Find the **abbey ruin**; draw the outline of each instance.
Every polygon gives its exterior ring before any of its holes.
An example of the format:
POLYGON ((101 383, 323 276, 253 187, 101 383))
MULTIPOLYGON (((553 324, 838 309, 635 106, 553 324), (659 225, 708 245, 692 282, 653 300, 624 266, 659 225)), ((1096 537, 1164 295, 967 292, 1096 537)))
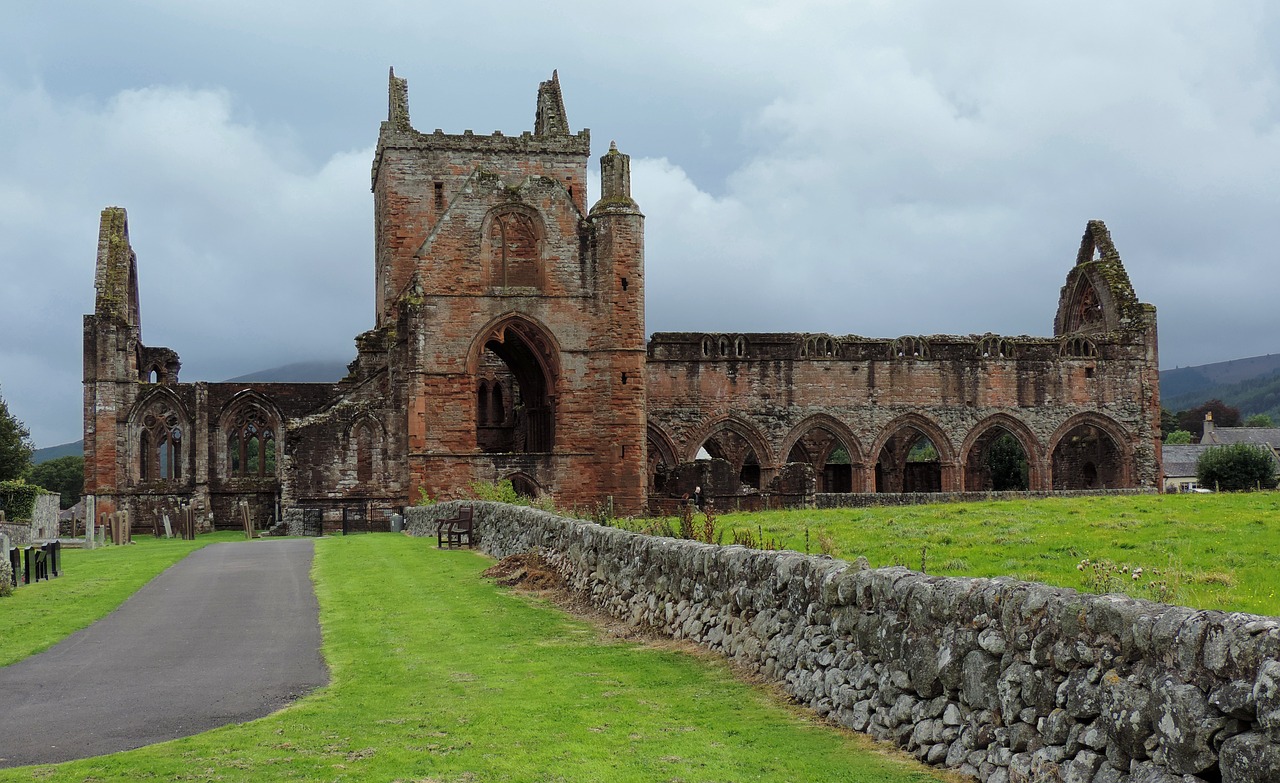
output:
POLYGON ((95 281, 96 304, 84 324, 85 489, 99 514, 125 509, 143 527, 165 509, 190 504, 207 524, 235 528, 234 509, 245 503, 258 520, 279 519, 293 508, 382 519, 421 496, 457 497, 473 482, 509 479, 524 494, 550 493, 567 508, 610 501, 619 512, 639 513, 704 484, 713 498, 811 498, 815 494, 1158 488, 1161 470, 1155 308, 1139 302, 1105 225, 1090 220, 1061 292, 1051 337, 911 335, 882 339, 827 334, 645 333, 644 215, 630 193, 630 158, 613 147, 601 158, 601 199, 587 205, 588 131, 571 132, 556 75, 538 88, 534 128, 517 136, 423 133, 410 125, 407 82, 390 74, 388 117, 381 127, 370 176, 375 208, 374 327, 356 338, 358 355, 338 384, 180 382, 178 353, 142 344, 135 257, 123 208, 102 212, 95 281), (1013 454, 1016 471, 992 457, 1013 454))

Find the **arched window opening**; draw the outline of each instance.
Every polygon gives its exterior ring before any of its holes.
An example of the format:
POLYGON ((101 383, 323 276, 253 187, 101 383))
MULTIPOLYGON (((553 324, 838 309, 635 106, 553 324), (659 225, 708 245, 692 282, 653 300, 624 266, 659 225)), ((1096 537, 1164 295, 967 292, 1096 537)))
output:
POLYGON ((1052 482, 1054 490, 1077 490, 1117 488, 1124 486, 1123 456, 1117 443, 1105 430, 1090 424, 1081 424, 1071 429, 1059 442, 1052 453, 1052 482))
POLYGON ((373 465, 374 438, 371 426, 367 423, 363 423, 358 428, 356 434, 356 481, 363 483, 372 481, 374 473, 373 465))
POLYGON ((1086 337, 1075 335, 1063 339, 1060 345, 1060 357, 1065 358, 1095 358, 1099 355, 1095 342, 1086 337))
POLYGON ((183 431, 177 412, 164 400, 157 400, 147 407, 141 418, 139 436, 139 478, 144 481, 175 481, 181 479, 183 455, 182 447, 183 431))
POLYGON ((970 491, 1024 491, 1030 489, 1030 465, 1028 456, 1021 442, 1009 430, 995 425, 983 433, 974 443, 965 458, 965 490, 970 491))
POLYGON ((928 343, 923 337, 909 336, 904 336, 893 341, 890 346, 890 359, 929 359, 930 352, 928 343))
POLYGON ((551 453, 555 442, 555 408, 553 362, 547 339, 530 327, 511 324, 501 331, 500 338, 488 339, 479 358, 478 374, 489 380, 489 415, 486 421, 477 420, 477 447, 485 453, 551 453))
POLYGON ((988 336, 979 340, 977 349, 978 357, 986 359, 1005 359, 1014 358, 1014 350, 1012 344, 1003 338, 992 336, 988 336))
POLYGON ((160 441, 158 448, 158 459, 159 465, 158 478, 163 479, 170 479, 175 478, 176 461, 172 442, 167 439, 160 441))
POLYGON ((271 477, 276 476, 277 458, 277 445, 274 433, 274 424, 269 414, 259 406, 251 403, 242 405, 225 423, 227 442, 226 463, 229 476, 234 478, 271 477))
POLYGON ((1092 332, 1104 328, 1104 317, 1101 303, 1095 287, 1086 279, 1081 278, 1081 282, 1069 311, 1066 331, 1073 332, 1079 331, 1092 332))
POLYGON ((146 430, 142 430, 140 437, 140 445, 139 452, 141 456, 139 467, 140 479, 146 481, 152 479, 151 460, 148 458, 151 452, 150 433, 146 430))
POLYGON ((876 492, 933 493, 942 491, 942 469, 939 450, 930 438, 921 430, 909 425, 896 432, 885 444, 879 455, 875 469, 876 492))
POLYGON ((520 211, 509 211, 494 215, 489 224, 488 241, 492 252, 494 284, 501 287, 537 287, 541 285, 540 253, 539 233, 533 217, 520 211))
POLYGON ((502 387, 501 382, 496 382, 491 389, 491 407, 490 422, 497 425, 501 425, 505 423, 506 417, 502 387))

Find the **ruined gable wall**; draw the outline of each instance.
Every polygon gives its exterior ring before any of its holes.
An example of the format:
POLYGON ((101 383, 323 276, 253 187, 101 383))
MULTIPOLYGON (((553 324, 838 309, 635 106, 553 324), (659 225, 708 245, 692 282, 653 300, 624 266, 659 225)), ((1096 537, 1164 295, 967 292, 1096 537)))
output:
MULTIPOLYGON (((486 172, 486 178, 497 176, 501 185, 516 185, 527 178, 547 178, 562 185, 580 214, 585 214, 586 162, 590 142, 587 130, 573 136, 535 137, 528 133, 516 138, 496 133, 490 136, 435 134, 423 134, 409 128, 396 128, 385 123, 374 160, 373 185, 375 208, 375 255, 378 326, 395 319, 395 302, 408 286, 417 267, 416 256, 448 209, 467 188, 486 185, 477 181, 477 171, 486 172)), ((439 284, 450 286, 461 280, 476 281, 475 271, 433 265, 426 272, 440 277, 439 284)), ((576 234, 576 225, 568 233, 576 234)))

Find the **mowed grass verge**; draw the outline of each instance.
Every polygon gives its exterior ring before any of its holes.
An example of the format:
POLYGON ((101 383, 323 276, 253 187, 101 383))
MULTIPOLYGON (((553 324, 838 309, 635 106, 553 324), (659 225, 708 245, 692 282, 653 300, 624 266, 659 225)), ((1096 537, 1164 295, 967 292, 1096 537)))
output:
POLYGON ((495 586, 479 574, 491 561, 471 551, 436 551, 433 541, 384 534, 317 541, 314 572, 332 684, 268 718, 138 750, 59 765, 0 771, 0 779, 72 781, 141 780, 668 781, 854 781, 909 783, 954 779, 883 751, 867 739, 831 728, 734 677, 725 664, 680 652, 603 639, 595 627, 569 617, 548 604, 495 586))
POLYGON ((1170 602, 1198 608, 1280 615, 1280 492, 1062 498, 833 510, 801 510, 720 515, 716 524, 730 542, 736 529, 773 540, 783 548, 806 551, 816 554, 823 552, 847 560, 865 555, 873 567, 900 565, 942 576, 1007 576, 1094 592, 1098 580, 1091 565, 1080 568, 1082 560, 1107 561, 1130 570, 1117 574, 1109 586, 1146 598, 1168 597, 1170 602), (1157 582, 1164 582, 1172 596, 1161 596, 1157 582), (1141 578, 1132 580, 1132 568, 1143 567, 1141 578))
POLYGON ((43 650, 110 613, 146 583, 194 550, 215 542, 244 540, 243 534, 225 532, 200 536, 194 541, 140 537, 130 546, 111 546, 90 550, 63 548, 63 576, 17 588, 12 596, 0 599, 0 666, 8 665, 43 650))

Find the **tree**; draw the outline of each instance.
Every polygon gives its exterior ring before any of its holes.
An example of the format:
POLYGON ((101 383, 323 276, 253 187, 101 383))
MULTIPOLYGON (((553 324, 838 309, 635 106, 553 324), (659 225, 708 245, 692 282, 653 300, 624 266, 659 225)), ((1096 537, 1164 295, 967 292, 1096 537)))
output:
POLYGON ((1024 451, 1020 443, 1013 435, 1006 433, 996 438, 989 449, 986 460, 986 467, 991 477, 993 491, 1022 491, 1029 488, 1029 465, 1024 451))
POLYGON ((1250 415, 1246 418, 1243 426, 1257 428, 1274 428, 1275 426, 1271 415, 1264 413, 1250 415))
POLYGON ((1202 436, 1205 414, 1211 412, 1213 422, 1216 427, 1235 427, 1240 425, 1241 417, 1239 409, 1225 404, 1219 398, 1208 401, 1197 407, 1178 413, 1178 429, 1190 431, 1197 442, 1202 436))
POLYGON ((1165 445, 1183 445, 1192 443, 1192 437, 1191 433, 1185 430, 1174 430, 1168 433, 1164 441, 1165 445))
POLYGON ((83 493, 84 475, 84 457, 72 455, 49 460, 33 466, 27 471, 26 478, 28 482, 60 494, 60 504, 63 509, 69 508, 77 503, 83 493))
POLYGON ((29 437, 29 430, 15 417, 10 413, 6 402, 0 396, 0 481, 15 480, 22 476, 28 469, 34 449, 29 437))
POLYGON ((1160 416, 1161 430, 1167 435, 1179 429, 1178 424, 1178 415, 1166 408, 1162 407, 1160 416))
POLYGON ((1278 485, 1276 457, 1268 446, 1252 444, 1232 444, 1208 448, 1200 457, 1197 464, 1197 479, 1199 486, 1210 487, 1225 491, 1252 490, 1256 488, 1273 489, 1278 485))

